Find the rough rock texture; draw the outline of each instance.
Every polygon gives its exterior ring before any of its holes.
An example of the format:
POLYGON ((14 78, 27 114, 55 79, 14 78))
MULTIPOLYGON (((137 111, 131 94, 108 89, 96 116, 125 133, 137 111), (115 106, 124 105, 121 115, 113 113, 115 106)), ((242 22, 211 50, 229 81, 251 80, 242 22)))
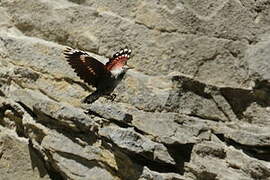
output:
POLYGON ((229 180, 270 179, 270 3, 266 0, 172 0, 93 1, 89 0, 0 0, 0 179, 58 179, 82 179, 167 180, 218 179, 229 180), (103 62, 117 49, 126 45, 133 49, 133 56, 129 62, 135 69, 130 71, 115 91, 118 95, 113 103, 103 97, 91 105, 81 104, 80 100, 94 90, 79 79, 66 62, 62 54, 65 47, 69 46, 88 51, 103 62))

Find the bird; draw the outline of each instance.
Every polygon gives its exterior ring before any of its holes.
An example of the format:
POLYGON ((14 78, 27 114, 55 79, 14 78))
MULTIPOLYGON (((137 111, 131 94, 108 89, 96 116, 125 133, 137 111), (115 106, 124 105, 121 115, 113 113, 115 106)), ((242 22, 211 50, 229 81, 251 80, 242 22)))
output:
POLYGON ((76 74, 87 84, 96 88, 96 90, 81 101, 83 103, 90 104, 94 102, 100 98, 100 97, 104 96, 113 101, 116 96, 113 92, 114 90, 124 77, 127 71, 134 68, 126 64, 130 57, 132 50, 127 48, 121 48, 120 50, 113 54, 113 56, 109 58, 108 63, 104 64, 86 52, 68 47, 63 51, 63 53, 67 61, 76 74))

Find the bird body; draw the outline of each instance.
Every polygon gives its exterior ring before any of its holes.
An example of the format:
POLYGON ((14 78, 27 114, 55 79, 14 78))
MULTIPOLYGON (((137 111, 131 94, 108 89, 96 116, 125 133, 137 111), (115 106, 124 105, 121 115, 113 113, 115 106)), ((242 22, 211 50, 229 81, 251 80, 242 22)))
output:
POLYGON ((84 51, 76 50, 68 48, 63 52, 68 62, 80 78, 90 85, 96 87, 96 91, 86 97, 83 101, 85 103, 92 103, 100 97, 105 95, 109 97, 116 87, 123 78, 125 74, 130 67, 127 64, 127 60, 130 58, 131 50, 126 48, 121 50, 113 55, 105 65, 99 61, 85 52, 84 51))

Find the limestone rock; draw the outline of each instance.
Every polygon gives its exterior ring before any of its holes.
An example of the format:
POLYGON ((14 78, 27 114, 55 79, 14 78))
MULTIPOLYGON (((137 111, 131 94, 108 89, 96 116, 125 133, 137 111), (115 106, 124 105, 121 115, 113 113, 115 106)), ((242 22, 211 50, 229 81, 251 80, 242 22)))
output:
POLYGON ((270 155, 269 151, 270 113, 269 49, 270 5, 267 1, 209 0, 170 1, 140 0, 125 1, 61 0, 56 1, 42 0, 0 0, 0 175, 0 179, 151 179, 188 179, 270 179, 270 155), (112 102, 102 97, 91 105, 81 104, 81 100, 95 90, 78 78, 66 61, 62 53, 67 46, 84 50, 105 64, 115 50, 127 46, 133 50, 132 56, 128 64, 134 66, 115 90, 116 99, 112 102))
POLYGON ((13 179, 17 180, 22 179, 26 179, 35 180, 40 179, 47 180, 51 179, 48 173, 42 160, 37 154, 34 149, 29 146, 27 139, 18 136, 13 132, 7 129, 1 127, 0 130, 0 170, 2 179, 13 179))
POLYGON ((173 159, 169 154, 166 147, 162 144, 156 143, 135 132, 130 129, 117 128, 111 127, 101 128, 99 134, 118 146, 123 149, 132 153, 139 154, 148 159, 154 161, 160 162, 162 163, 175 164, 174 160, 173 159))

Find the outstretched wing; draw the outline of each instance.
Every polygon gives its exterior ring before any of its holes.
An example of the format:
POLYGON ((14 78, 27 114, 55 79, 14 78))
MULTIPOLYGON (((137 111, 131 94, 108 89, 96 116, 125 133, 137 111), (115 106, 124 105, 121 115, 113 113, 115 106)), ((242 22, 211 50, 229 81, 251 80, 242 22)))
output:
POLYGON ((130 58, 131 50, 126 47, 127 48, 122 49, 122 47, 119 52, 114 53, 112 58, 110 58, 108 62, 107 62, 105 66, 107 68, 105 69, 111 70, 115 67, 119 66, 123 66, 127 64, 127 60, 130 58))
POLYGON ((110 71, 109 71, 105 68, 104 64, 94 58, 90 56, 85 52, 79 50, 75 50, 70 48, 65 48, 64 53, 65 57, 78 76, 83 80, 90 85, 97 87, 98 82, 102 76, 108 76, 110 75, 110 71))

